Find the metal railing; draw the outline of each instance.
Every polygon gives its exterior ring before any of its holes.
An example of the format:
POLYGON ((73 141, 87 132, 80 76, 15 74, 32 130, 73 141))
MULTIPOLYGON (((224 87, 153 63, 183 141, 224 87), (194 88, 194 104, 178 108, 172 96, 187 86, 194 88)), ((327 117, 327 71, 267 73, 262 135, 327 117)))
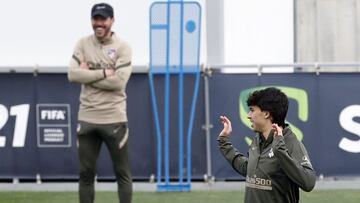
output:
POLYGON ((304 63, 282 64, 238 64, 240 65, 232 64, 219 64, 207 65, 207 68, 227 74, 238 74, 257 73, 259 76, 264 73, 287 73, 308 72, 312 72, 317 74, 329 72, 336 72, 340 73, 347 72, 360 72, 360 62, 347 62, 341 63, 335 62, 337 63, 304 63))
MULTIPOLYGON (((202 67, 204 73, 206 68, 216 72, 220 72, 226 74, 243 74, 256 73, 260 75, 264 73, 283 73, 312 72, 318 74, 328 72, 336 72, 340 73, 347 72, 360 72, 360 62, 336 62, 332 63, 326 62, 318 62, 314 63, 300 63, 278 64, 203 64, 202 67)), ((0 66, 0 73, 67 73, 67 66, 43 66, 35 65, 33 66, 0 66)), ((148 73, 149 69, 148 65, 133 65, 133 73, 148 73)))

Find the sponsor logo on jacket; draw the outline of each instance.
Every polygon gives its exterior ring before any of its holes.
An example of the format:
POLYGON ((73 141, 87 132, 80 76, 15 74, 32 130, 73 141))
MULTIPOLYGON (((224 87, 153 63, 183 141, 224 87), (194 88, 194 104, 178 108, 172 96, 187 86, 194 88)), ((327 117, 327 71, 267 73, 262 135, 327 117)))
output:
POLYGON ((246 187, 254 188, 264 190, 272 190, 272 183, 270 179, 265 179, 257 177, 254 174, 254 177, 251 177, 247 176, 246 179, 246 187))
POLYGON ((272 158, 274 155, 273 148, 271 148, 268 154, 269 158, 272 158))

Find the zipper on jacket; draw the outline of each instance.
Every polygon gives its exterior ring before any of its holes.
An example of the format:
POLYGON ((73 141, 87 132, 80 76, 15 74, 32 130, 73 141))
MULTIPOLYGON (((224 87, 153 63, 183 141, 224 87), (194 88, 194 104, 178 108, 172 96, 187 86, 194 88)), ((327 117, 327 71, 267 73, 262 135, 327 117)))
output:
POLYGON ((255 169, 259 168, 258 167, 261 155, 259 141, 259 137, 258 139, 257 137, 256 142, 257 149, 256 149, 258 153, 257 155, 258 157, 257 158, 256 165, 255 169))

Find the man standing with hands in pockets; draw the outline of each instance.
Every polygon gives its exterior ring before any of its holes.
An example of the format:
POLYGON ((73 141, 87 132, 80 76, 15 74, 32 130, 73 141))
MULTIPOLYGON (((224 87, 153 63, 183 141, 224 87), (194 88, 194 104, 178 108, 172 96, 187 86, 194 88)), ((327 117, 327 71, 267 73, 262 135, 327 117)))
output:
POLYGON ((225 116, 221 116, 220 119, 223 125, 223 129, 218 137, 218 145, 220 150, 223 155, 237 172, 246 178, 245 203, 295 203, 299 202, 299 188, 308 192, 312 190, 315 185, 316 175, 311 163, 306 149, 303 144, 299 141, 289 127, 285 122, 285 118, 288 110, 288 99, 286 95, 278 89, 274 88, 267 88, 253 92, 248 98, 247 103, 250 109, 247 116, 252 124, 251 126, 257 134, 249 148, 248 157, 238 152, 229 140, 232 130, 231 121, 225 116))

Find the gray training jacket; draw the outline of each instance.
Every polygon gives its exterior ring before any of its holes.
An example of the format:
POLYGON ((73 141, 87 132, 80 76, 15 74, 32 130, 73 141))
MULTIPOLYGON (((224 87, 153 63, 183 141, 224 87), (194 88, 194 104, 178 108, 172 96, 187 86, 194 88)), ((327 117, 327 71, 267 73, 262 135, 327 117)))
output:
POLYGON ((273 136, 273 132, 270 133, 269 138, 273 138, 272 142, 264 147, 260 153, 260 149, 262 140, 258 134, 250 146, 247 157, 240 153, 233 146, 227 137, 218 137, 218 143, 220 151, 237 172, 246 178, 245 203, 294 203, 299 202, 299 187, 305 191, 309 192, 315 187, 316 175, 311 163, 307 152, 303 144, 298 140, 289 127, 286 127, 283 131, 283 136, 275 138, 273 136))

